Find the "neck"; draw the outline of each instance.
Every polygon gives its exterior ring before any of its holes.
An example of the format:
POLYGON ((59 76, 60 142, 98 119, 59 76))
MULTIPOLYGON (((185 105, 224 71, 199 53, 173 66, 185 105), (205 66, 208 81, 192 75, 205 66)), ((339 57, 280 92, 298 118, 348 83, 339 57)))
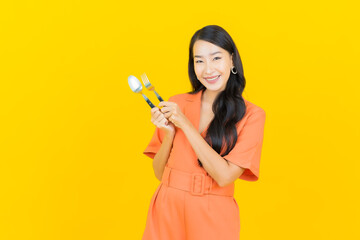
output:
POLYGON ((210 104, 214 104, 213 103, 215 99, 219 93, 218 92, 210 91, 206 89, 205 89, 202 96, 202 101, 210 104))

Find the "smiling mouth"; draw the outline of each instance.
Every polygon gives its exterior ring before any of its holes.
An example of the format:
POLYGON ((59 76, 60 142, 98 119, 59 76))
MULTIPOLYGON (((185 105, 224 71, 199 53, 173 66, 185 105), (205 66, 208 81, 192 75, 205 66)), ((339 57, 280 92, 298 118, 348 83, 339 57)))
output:
POLYGON ((209 81, 213 81, 217 80, 220 76, 219 74, 218 76, 210 78, 205 78, 205 80, 209 81))

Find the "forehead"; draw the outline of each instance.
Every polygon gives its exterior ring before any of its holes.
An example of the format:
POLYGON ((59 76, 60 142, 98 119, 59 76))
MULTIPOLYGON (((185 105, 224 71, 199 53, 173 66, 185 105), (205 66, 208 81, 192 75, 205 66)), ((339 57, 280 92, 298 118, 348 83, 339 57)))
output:
POLYGON ((194 55, 205 56, 211 55, 209 54, 211 53, 218 52, 225 53, 226 51, 218 46, 209 42, 202 40, 197 40, 194 44, 193 49, 194 55))

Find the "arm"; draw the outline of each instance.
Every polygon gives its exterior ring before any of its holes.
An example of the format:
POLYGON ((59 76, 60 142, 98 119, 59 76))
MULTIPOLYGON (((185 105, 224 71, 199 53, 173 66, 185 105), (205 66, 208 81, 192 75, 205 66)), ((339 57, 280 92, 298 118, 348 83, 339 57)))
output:
POLYGON ((151 108, 151 121, 157 128, 155 133, 158 133, 159 137, 162 135, 164 136, 162 140, 158 139, 161 143, 161 145, 155 156, 153 158, 153 168, 156 178, 161 181, 165 166, 168 160, 172 146, 173 141, 175 134, 175 126, 167 120, 163 114, 158 107, 151 108), (160 132, 158 132, 161 131, 161 135, 160 132))
POLYGON ((156 178, 160 180, 161 181, 164 169, 169 157, 172 146, 174 136, 175 135, 170 133, 165 135, 161 146, 159 150, 154 157, 153 162, 153 168, 156 178))
POLYGON ((245 170, 245 169, 238 166, 226 160, 219 155, 203 138, 187 117, 183 114, 181 110, 176 103, 168 102, 164 101, 159 103, 159 106, 162 106, 161 112, 165 114, 163 115, 176 126, 182 130, 202 164, 204 168, 212 178, 216 181, 219 186, 225 186, 231 183, 237 179, 245 170))
POLYGON ((202 164, 204 168, 208 173, 217 183, 221 188, 233 182, 246 170, 226 160, 219 155, 203 138, 194 127, 190 121, 188 124, 184 124, 184 126, 182 129, 188 140, 202 164))

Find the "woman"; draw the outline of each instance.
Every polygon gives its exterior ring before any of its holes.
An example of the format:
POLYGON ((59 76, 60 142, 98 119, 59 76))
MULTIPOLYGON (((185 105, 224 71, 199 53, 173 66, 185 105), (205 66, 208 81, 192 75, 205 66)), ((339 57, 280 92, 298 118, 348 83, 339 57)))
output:
POLYGON ((153 159, 153 167, 155 175, 161 182, 151 200, 143 240, 153 239, 168 240, 210 240, 214 239, 238 240, 240 233, 239 209, 236 201, 233 196, 234 192, 234 181, 238 178, 249 181, 257 181, 259 176, 259 167, 265 120, 265 110, 248 101, 243 99, 242 95, 245 85, 245 80, 241 60, 235 44, 229 34, 221 27, 214 25, 209 25, 197 31, 191 39, 189 51, 189 75, 193 90, 192 92, 171 96, 169 101, 159 102, 160 109, 156 107, 151 110, 151 121, 157 127, 149 144, 143 153, 153 159))

